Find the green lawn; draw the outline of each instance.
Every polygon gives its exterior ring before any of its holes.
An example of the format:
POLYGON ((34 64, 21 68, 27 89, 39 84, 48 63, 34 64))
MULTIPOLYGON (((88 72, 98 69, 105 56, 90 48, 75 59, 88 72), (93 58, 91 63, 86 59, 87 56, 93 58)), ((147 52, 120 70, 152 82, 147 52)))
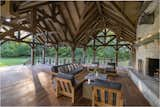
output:
POLYGON ((129 64, 129 60, 125 61, 120 61, 118 65, 121 66, 128 66, 129 64))
POLYGON ((22 64, 28 60, 28 58, 24 58, 23 56, 23 58, 19 57, 15 58, 0 58, 0 66, 8 66, 15 65, 22 64))

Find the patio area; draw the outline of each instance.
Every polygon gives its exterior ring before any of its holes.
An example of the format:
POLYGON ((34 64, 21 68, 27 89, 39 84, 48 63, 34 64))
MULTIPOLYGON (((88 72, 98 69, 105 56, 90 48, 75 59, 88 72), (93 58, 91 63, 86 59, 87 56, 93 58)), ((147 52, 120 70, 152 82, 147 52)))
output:
MULTIPOLYGON (((42 105, 49 106, 68 106, 72 105, 71 100, 70 98, 66 97, 64 97, 56 98, 54 88, 53 86, 51 76, 52 78, 51 71, 51 66, 49 65, 42 65, 28 66, 18 65, 20 66, 16 66, 4 67, 0 68, 1 92, 1 100, 2 106, 44 106, 42 105)), ((150 105, 136 86, 128 76, 128 75, 124 68, 122 71, 122 69, 118 71, 118 77, 109 79, 112 81, 118 82, 122 83, 123 87, 122 90, 124 94, 124 105, 127 106, 138 106, 136 105, 144 106, 148 106, 150 105)), ((91 106, 91 101, 81 97, 78 102, 77 101, 74 105, 82 106, 80 105, 87 106, 87 105, 91 106)))
POLYGON ((0 68, 0 88, 1 106, 84 106, 160 106, 160 93, 159 89, 160 77, 160 69, 159 65, 160 59, 160 32, 159 21, 160 17, 159 12, 160 3, 158 0, 148 1, 73 1, 29 1, 25 0, 21 1, 12 1, 2 0, 0 3, 1 14, 0 15, 0 66, 5 66, 0 68))

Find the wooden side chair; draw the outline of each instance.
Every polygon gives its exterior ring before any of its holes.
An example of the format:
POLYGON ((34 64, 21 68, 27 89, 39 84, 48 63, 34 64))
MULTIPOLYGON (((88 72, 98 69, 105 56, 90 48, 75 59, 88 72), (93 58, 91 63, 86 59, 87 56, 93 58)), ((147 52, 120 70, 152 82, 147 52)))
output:
POLYGON ((92 105, 95 106, 95 105, 100 106, 123 106, 123 97, 121 89, 121 85, 120 83, 116 83, 103 81, 97 80, 99 81, 95 81, 93 88, 92 95, 92 105))
POLYGON ((73 76, 71 75, 63 74, 59 74, 61 75, 57 75, 56 79, 55 77, 56 81, 56 97, 60 97, 58 96, 62 95, 72 98, 72 104, 74 104, 78 96, 77 94, 82 93, 81 91, 82 89, 81 90, 81 86, 80 82, 79 84, 76 84, 73 76))

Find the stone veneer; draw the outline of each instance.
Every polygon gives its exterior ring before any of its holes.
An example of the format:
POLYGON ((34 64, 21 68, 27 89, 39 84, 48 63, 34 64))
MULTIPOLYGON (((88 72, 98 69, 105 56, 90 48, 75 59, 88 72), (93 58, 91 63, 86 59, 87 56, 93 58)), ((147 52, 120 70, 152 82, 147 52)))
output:
MULTIPOLYGON (((160 22, 159 21, 160 17, 159 13, 160 5, 159 7, 160 3, 157 1, 152 2, 147 8, 146 8, 144 12, 147 13, 153 12, 154 10, 154 23, 152 24, 143 24, 139 25, 138 23, 137 28, 137 33, 136 31, 137 41, 139 37, 140 38, 142 38, 140 39, 147 37, 149 35, 159 35, 160 29, 160 25, 159 27, 160 22)), ((140 45, 136 47, 136 68, 138 71, 138 59, 141 59, 143 61, 143 65, 142 70, 144 75, 146 75, 147 71, 146 66, 146 59, 149 58, 159 58, 160 56, 160 50, 159 52, 160 45, 160 41, 159 39, 155 39, 152 41, 144 44, 140 44, 140 45)))

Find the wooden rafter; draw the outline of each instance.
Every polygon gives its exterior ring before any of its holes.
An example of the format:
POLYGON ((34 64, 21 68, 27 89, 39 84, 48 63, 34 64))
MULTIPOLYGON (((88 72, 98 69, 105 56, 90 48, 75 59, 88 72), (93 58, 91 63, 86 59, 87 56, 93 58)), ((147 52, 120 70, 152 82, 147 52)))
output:
POLYGON ((70 12, 70 11, 66 2, 64 2, 64 5, 66 9, 70 19, 74 28, 74 30, 77 30, 77 28, 74 22, 73 17, 70 12))
POLYGON ((114 2, 106 2, 109 3, 110 7, 111 6, 120 14, 130 27, 131 28, 135 31, 135 27, 126 14, 123 12, 121 10, 114 2))
POLYGON ((65 27, 68 28, 70 35, 70 36, 72 39, 73 41, 73 37, 74 33, 69 26, 69 24, 67 20, 66 21, 63 11, 62 13, 63 8, 62 10, 61 6, 58 5, 57 8, 58 6, 59 11, 62 16, 65 23, 65 27))

